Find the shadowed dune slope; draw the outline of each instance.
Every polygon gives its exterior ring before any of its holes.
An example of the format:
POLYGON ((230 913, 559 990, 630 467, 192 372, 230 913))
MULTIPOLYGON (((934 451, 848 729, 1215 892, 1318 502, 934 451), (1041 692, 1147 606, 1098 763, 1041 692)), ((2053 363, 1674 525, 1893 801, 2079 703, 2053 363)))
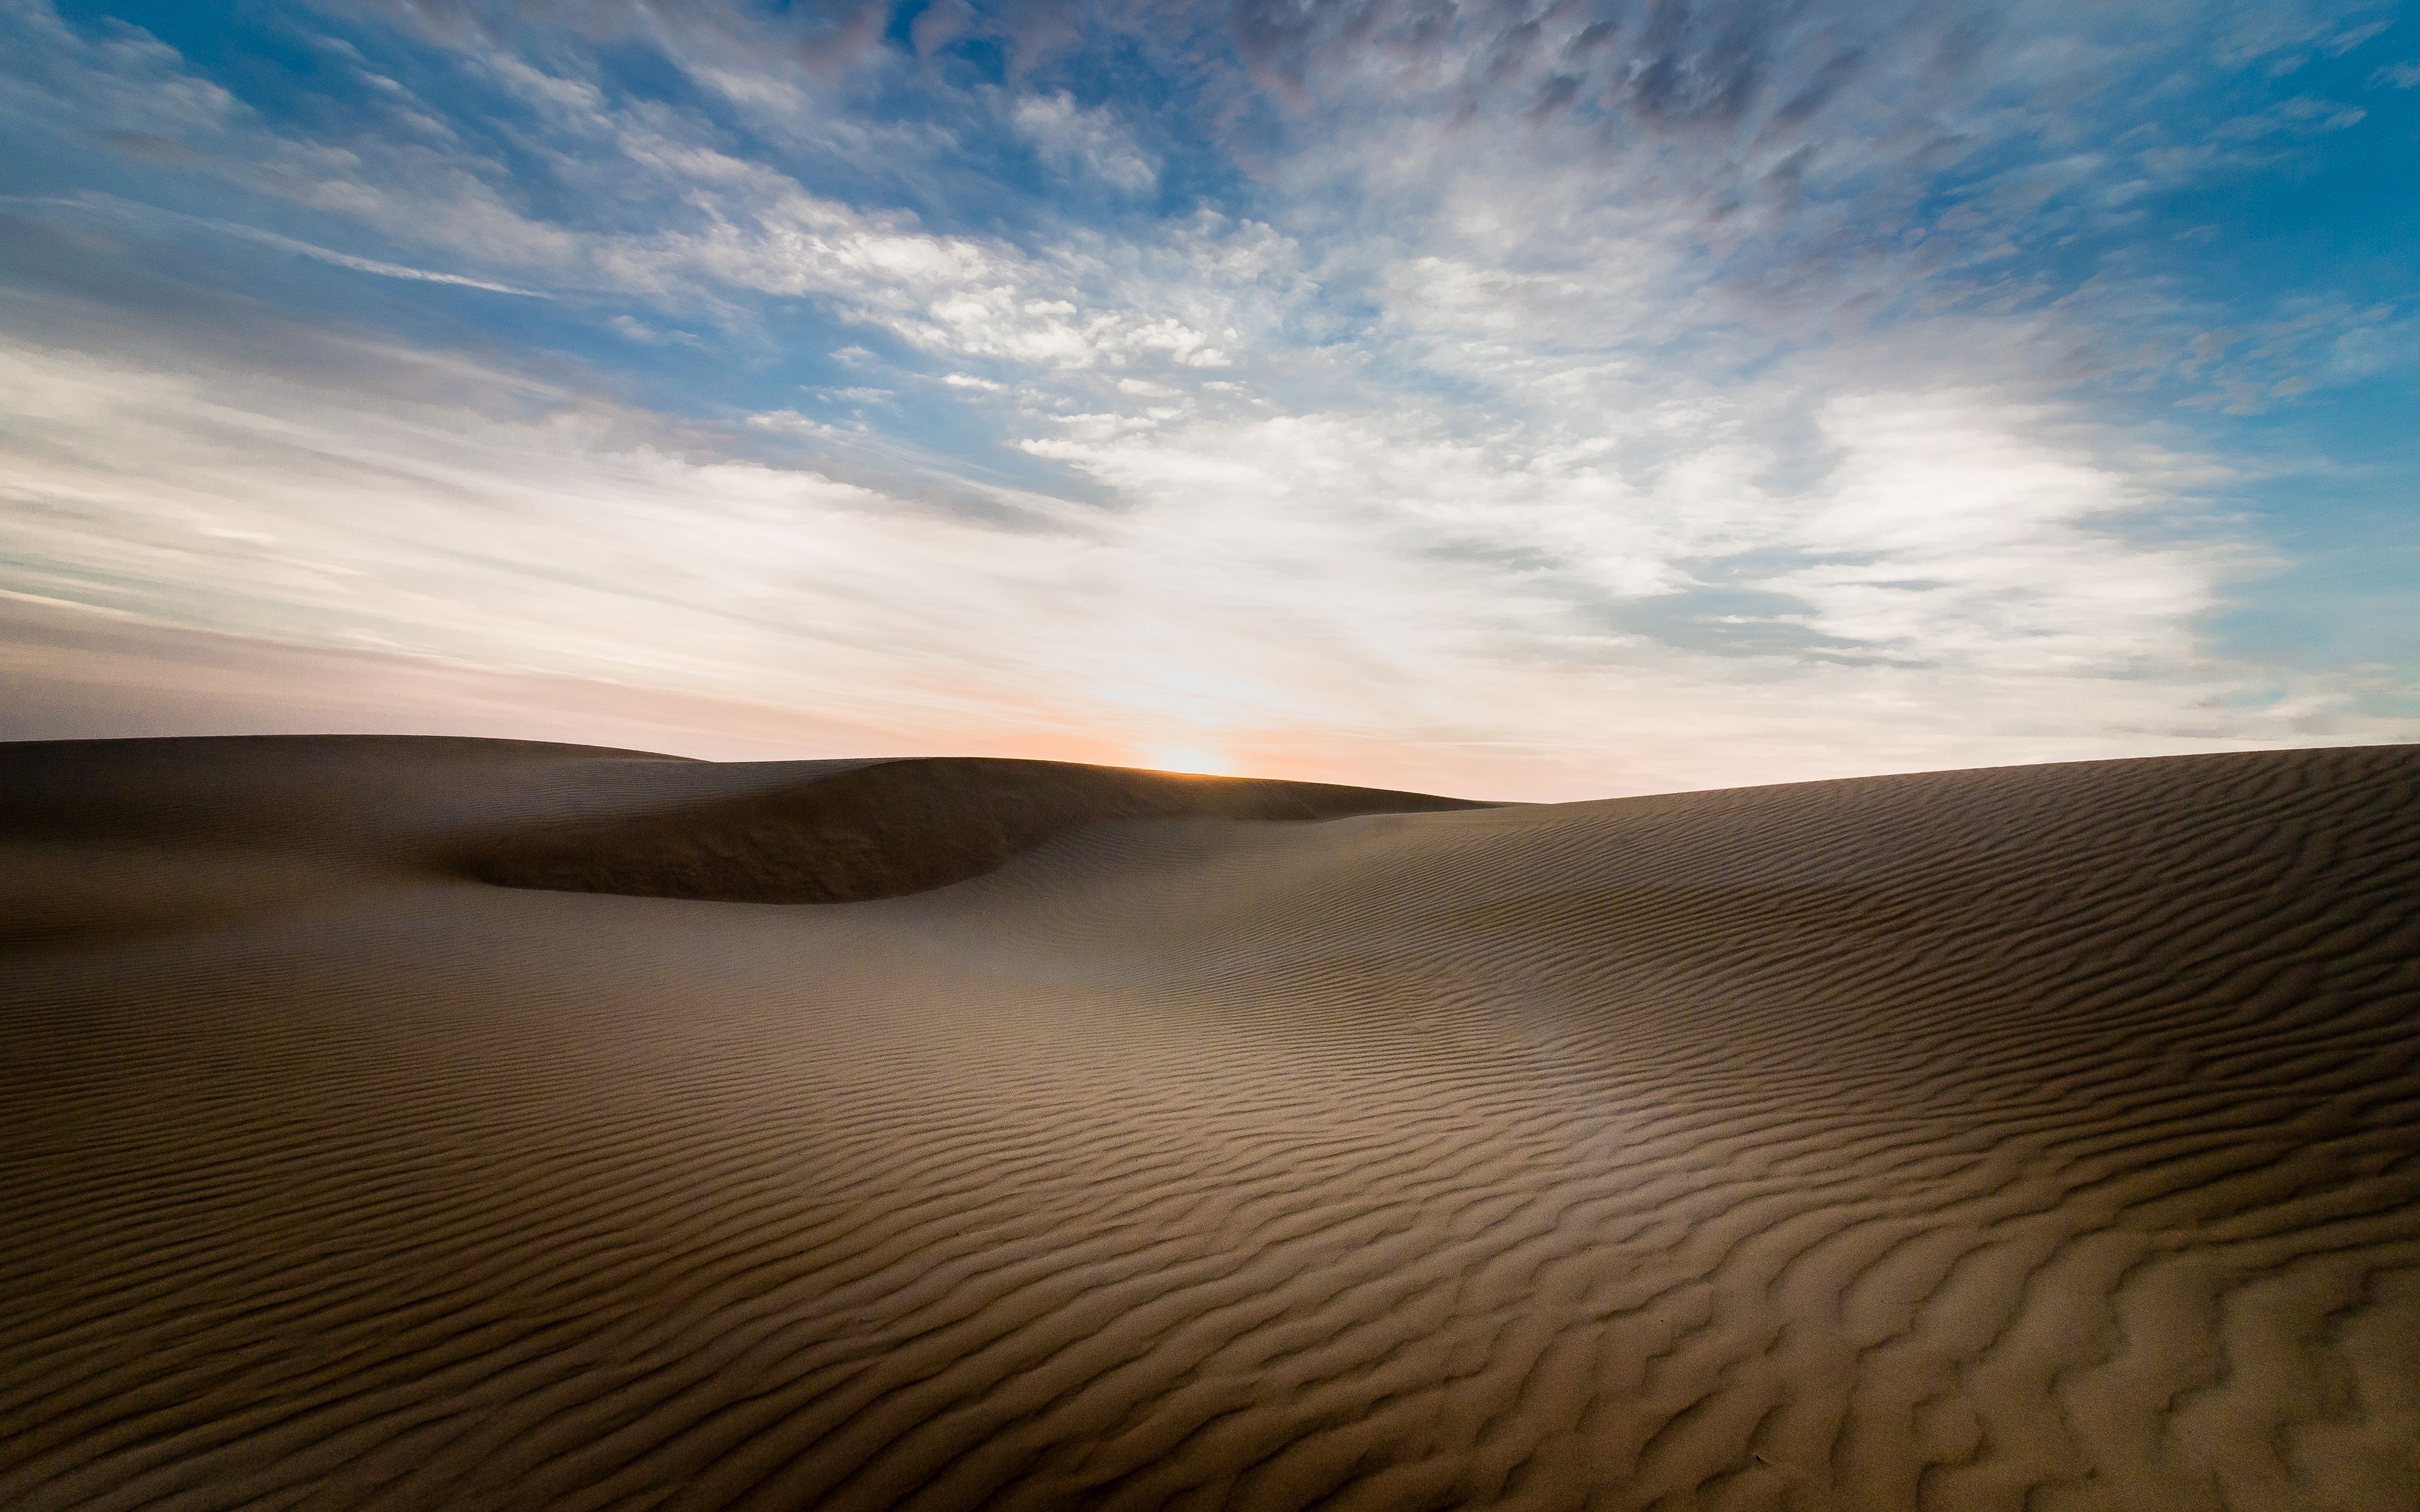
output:
POLYGON ((857 763, 710 764, 628 751, 535 743, 421 737, 268 736, 0 743, 0 947, 108 941, 148 931, 234 920, 357 883, 364 870, 428 871, 431 855, 503 827, 564 824, 723 799, 772 785, 792 786, 857 763))
POLYGON ((2420 747, 2277 752, 1946 773, 1608 801, 1261 822, 1109 784, 1093 811, 945 763, 738 768, 562 748, 267 741, 0 749, 0 840, 47 862, 6 886, 78 921, 0 964, 0 1502, 10 1508, 2420 1508, 2420 747), (835 885, 783 847, 835 834, 913 848, 984 873, 901 897, 812 908, 490 886, 450 870, 463 855, 537 856, 579 881, 809 895, 835 885), (241 908, 144 911, 217 880, 241 908), (918 825, 976 813, 992 830, 936 841, 918 825))
POLYGON ((1429 795, 1325 784, 1197 776, 1025 760, 929 758, 869 763, 782 788, 644 814, 518 829, 485 839, 453 855, 463 874, 504 886, 732 902, 830 903, 885 898, 940 887, 989 872, 1045 839, 1085 825, 1132 819, 1198 817, 1269 821, 1305 821, 1388 811, 1437 811, 1483 806, 1429 795))

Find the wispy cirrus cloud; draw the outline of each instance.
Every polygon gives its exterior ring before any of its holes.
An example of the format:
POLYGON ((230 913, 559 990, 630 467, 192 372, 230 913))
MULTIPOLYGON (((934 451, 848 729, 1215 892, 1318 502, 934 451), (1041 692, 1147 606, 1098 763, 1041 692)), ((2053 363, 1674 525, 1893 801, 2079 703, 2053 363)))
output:
POLYGON ((18 204, 48 238, 124 237, 18 258, 8 532, 23 591, 302 641, 366 634, 391 648, 826 708, 927 741, 1002 724, 1060 753, 1183 738, 1328 775, 1544 794, 2119 750, 2375 737, 2409 727, 2391 702, 2411 673, 2342 661, 2293 669, 2226 649, 2213 626, 2280 556, 2205 416, 2262 416, 2383 380, 2409 308, 2325 288, 2257 302, 2193 281, 2192 188, 2372 127, 2337 95, 2376 69, 2361 16, 2109 17, 2051 6, 1884 11, 1760 5, 1265 4, 1170 8, 1151 26, 1078 5, 817 10, 411 4, 387 16, 271 8, 264 22, 347 83, 310 99, 226 83, 201 45, 9 0, 20 55, 0 100, 55 181, 18 204), (190 233, 448 298, 539 293, 519 315, 356 299, 336 285, 272 286, 247 262, 171 274, 156 253, 190 233), (237 330, 265 306, 309 340, 310 381, 237 330), (146 328, 135 309, 159 279, 184 279, 176 332, 146 328), (2212 84, 2181 60, 2224 46, 2247 83, 2212 84))
POLYGON ((35 209, 69 209, 121 220, 166 222, 240 239, 346 269, 382 277, 446 285, 527 298, 545 298, 540 292, 458 273, 410 266, 342 252, 252 225, 141 205, 109 195, 88 193, 49 198, 15 197, 0 202, 35 209))
POLYGON ((1046 163, 1062 173, 1090 177, 1129 193, 1153 188, 1157 180, 1157 167, 1125 130, 1103 109, 1085 109, 1064 91, 1023 96, 1010 108, 1009 118, 1020 134, 1029 140, 1046 163))

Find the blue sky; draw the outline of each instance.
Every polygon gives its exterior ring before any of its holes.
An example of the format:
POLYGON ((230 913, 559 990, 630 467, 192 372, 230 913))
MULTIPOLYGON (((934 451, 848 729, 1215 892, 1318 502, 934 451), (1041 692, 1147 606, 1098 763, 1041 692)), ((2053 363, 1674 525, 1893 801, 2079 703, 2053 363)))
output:
POLYGON ((9 665, 46 691, 10 733, 195 725, 541 733, 723 754, 968 750, 1194 765, 1528 796, 1571 796, 1910 768, 2419 736, 2420 285, 2420 15, 2398 6, 1730 3, 683 4, 559 0, 93 6, 0 0, 0 591, 46 627, 9 665))

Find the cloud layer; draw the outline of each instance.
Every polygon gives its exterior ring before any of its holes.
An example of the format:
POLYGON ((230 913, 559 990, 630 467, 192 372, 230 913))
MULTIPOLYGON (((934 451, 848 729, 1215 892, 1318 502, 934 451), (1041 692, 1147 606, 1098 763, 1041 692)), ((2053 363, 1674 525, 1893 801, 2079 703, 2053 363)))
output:
POLYGON ((190 16, 62 13, 42 0, 0 0, 0 122, 25 149, 8 184, 0 366, 0 590, 296 647, 354 649, 805 713, 869 741, 1146 761, 1178 748, 1253 769, 1541 797, 2007 761, 2420 733, 2406 638, 2380 624, 2301 644, 2241 628, 2305 551, 2409 549, 2376 521, 2414 474, 2362 416, 2411 389, 2409 255, 2268 279, 2269 249, 2204 212, 2283 175, 2320 173, 2412 114, 2383 9, 2146 11, 1715 4, 1245 3, 1129 13, 1061 5, 819 8, 811 19, 739 6, 469 5, 265 8, 243 35, 190 16), (2314 475, 2336 479, 2334 511, 2303 509, 2314 475))

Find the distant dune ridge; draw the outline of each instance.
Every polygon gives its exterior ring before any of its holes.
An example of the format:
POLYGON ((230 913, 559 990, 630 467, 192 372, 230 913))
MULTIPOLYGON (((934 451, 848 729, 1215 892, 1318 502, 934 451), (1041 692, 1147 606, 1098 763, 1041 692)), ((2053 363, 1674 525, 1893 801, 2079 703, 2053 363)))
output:
POLYGON ((994 870, 1023 850, 1079 825, 1150 817, 1304 821, 1389 811, 1438 811, 1483 805, 1433 796, 1333 785, 1187 775, 1021 760, 921 759, 867 763, 768 791, 712 798, 675 810, 510 828, 464 846, 452 858, 466 875, 505 886, 731 902, 830 903, 893 897, 954 883, 994 870))
POLYGON ((65 1507, 1160 1507, 2402 1508, 2420 1492, 2420 746, 2258 753, 1952 772, 1544 807, 998 761, 721 764, 507 742, 322 737, 0 745, 0 1506, 65 1507))

